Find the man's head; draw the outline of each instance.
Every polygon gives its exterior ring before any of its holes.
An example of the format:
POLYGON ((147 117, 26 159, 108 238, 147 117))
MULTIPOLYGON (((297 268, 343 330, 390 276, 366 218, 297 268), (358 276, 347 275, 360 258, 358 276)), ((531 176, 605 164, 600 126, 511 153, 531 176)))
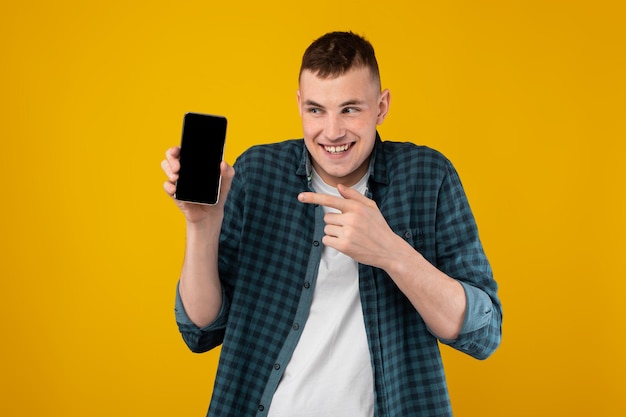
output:
POLYGON ((302 121, 305 143, 311 157, 313 167, 326 183, 333 186, 340 184, 351 186, 357 183, 367 172, 370 158, 375 142, 377 125, 382 123, 389 109, 390 95, 388 90, 381 91, 379 71, 373 48, 370 43, 363 38, 352 33, 334 32, 323 36, 311 44, 304 54, 299 80, 298 104, 302 121))
POLYGON ((313 42, 306 50, 303 56, 300 71, 300 80, 303 71, 308 70, 322 79, 329 78, 334 78, 344 74, 352 69, 361 68, 368 68, 374 80, 380 89, 380 76, 379 69, 373 46, 364 38, 351 32, 332 32, 324 35, 313 42))

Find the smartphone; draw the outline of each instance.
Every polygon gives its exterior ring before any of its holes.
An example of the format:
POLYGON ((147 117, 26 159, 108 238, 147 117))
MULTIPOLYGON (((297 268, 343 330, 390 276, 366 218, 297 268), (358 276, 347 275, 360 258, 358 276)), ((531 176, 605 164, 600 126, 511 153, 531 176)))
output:
POLYGON ((223 156, 226 135, 227 119, 221 116, 189 112, 184 115, 180 152, 180 166, 179 177, 176 184, 175 198, 182 201, 202 204, 213 205, 218 202, 221 182, 220 166, 223 156))

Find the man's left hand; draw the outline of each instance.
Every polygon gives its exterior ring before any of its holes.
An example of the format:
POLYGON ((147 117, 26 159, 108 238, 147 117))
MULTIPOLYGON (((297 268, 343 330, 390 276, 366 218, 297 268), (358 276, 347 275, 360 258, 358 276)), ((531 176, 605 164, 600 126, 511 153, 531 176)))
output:
POLYGON ((401 238, 393 232, 387 223, 375 202, 353 189, 339 184, 337 188, 343 198, 329 195, 310 192, 304 192, 298 195, 299 201, 309 204, 315 204, 336 209, 340 213, 327 213, 324 218, 325 224, 323 243, 349 256, 358 262, 385 269, 385 265, 393 256, 393 247, 401 238))

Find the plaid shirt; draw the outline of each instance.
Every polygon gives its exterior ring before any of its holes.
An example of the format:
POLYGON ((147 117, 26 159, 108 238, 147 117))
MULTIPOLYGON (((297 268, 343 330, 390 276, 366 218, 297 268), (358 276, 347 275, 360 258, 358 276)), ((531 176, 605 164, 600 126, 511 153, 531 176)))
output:
MULTIPOLYGON (((177 294, 176 319, 183 338, 193 352, 203 352, 223 344, 208 416, 266 416, 274 393, 303 329, 311 303, 322 249, 323 208, 301 203, 297 200, 298 193, 310 190, 310 162, 303 140, 290 141, 254 147, 245 152, 235 163, 236 172, 226 204, 219 249, 219 268, 223 291, 223 304, 218 318, 209 326, 200 329, 190 321, 177 294)), ((467 295, 466 317, 458 339, 440 341, 479 359, 487 358, 499 345, 501 336, 501 308, 491 270, 480 243, 475 222, 456 171, 444 156, 434 150, 408 143, 383 142, 377 137, 371 161, 367 196, 375 200, 391 228, 438 268, 461 283, 467 295)), ((452 414, 438 343, 410 302, 383 270, 359 264, 360 293, 375 385, 375 417, 448 416, 452 414)))

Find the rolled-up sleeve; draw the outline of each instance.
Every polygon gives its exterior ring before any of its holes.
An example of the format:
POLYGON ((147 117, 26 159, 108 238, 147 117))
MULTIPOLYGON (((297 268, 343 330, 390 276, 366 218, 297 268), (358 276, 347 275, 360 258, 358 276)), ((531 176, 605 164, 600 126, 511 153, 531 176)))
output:
POLYGON ((459 335, 455 340, 439 339, 444 343, 458 350, 468 354, 478 359, 485 359, 491 355, 497 348, 500 344, 501 338, 501 313, 498 307, 484 291, 465 282, 461 282, 465 292, 466 298, 466 309, 465 318, 459 335))
POLYGON ((183 339, 191 351, 198 353, 206 352, 220 345, 223 341, 226 325, 229 306, 228 298, 223 294, 221 307, 217 317, 213 322, 206 326, 201 328, 195 325, 186 313, 179 291, 179 283, 176 287, 175 308, 175 312, 176 322, 183 339))
POLYGON ((437 223, 438 230, 437 263, 443 271, 460 282, 466 294, 466 307, 465 318, 459 336, 454 340, 439 339, 445 344, 479 359, 484 359, 490 356, 501 343, 502 308, 497 292, 498 287, 480 241, 476 224, 457 172, 448 160, 446 177, 439 192, 437 223))

